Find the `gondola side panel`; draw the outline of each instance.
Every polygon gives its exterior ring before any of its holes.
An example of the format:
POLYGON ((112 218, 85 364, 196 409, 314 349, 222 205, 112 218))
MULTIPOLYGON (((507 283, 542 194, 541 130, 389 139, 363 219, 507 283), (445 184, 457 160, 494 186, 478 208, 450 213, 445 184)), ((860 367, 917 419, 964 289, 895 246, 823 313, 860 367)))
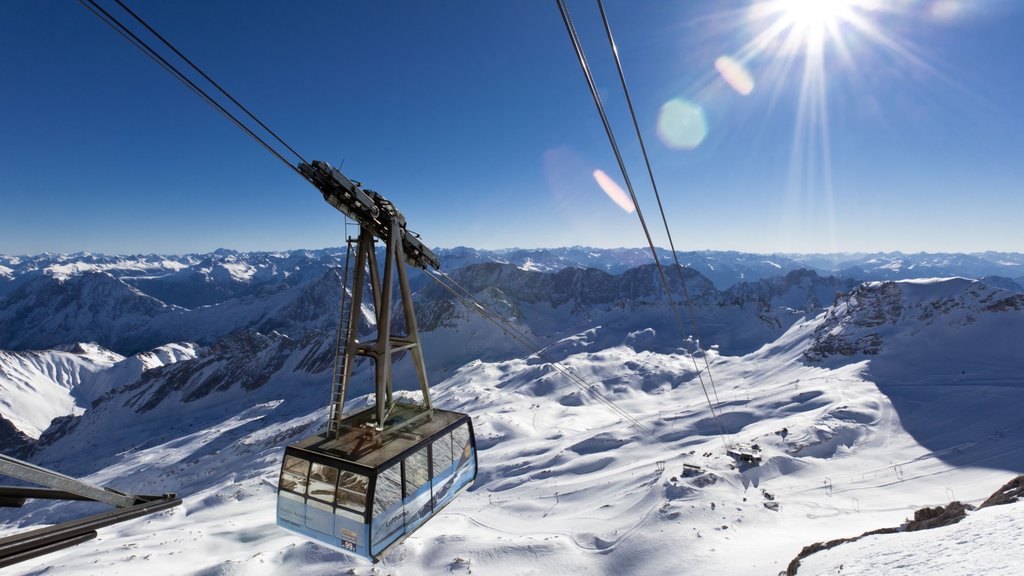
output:
POLYGON ((401 538, 405 533, 405 509, 402 496, 402 485, 401 462, 397 462, 389 468, 379 473, 374 493, 373 506, 373 512, 370 528, 370 552, 373 557, 382 553, 387 547, 401 538))

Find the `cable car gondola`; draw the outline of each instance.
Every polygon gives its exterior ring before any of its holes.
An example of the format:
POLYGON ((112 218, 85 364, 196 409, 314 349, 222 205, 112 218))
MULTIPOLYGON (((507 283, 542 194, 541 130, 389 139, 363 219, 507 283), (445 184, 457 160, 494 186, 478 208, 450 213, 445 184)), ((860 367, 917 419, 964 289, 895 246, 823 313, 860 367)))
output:
MULTIPOLYGON (((278 483, 277 524, 335 549, 376 561, 445 506, 474 482, 477 471, 476 445, 470 416, 432 407, 413 309, 405 265, 439 267, 436 256, 405 228, 405 219, 387 199, 351 181, 323 161, 299 165, 304 175, 320 189, 327 201, 360 225, 349 306, 343 291, 331 405, 327 430, 286 447, 278 483), (344 401, 355 357, 364 356, 374 359, 375 405, 343 418, 344 401), (392 353, 409 351, 415 366, 423 399, 419 404, 399 402, 392 396, 392 353), (377 330, 375 341, 358 341, 358 323, 362 313, 367 267, 377 330), (405 336, 392 335, 393 272, 397 272, 406 329, 405 336), (385 243, 385 263, 382 271, 378 264, 374 247, 377 237, 385 243)), ((349 284, 349 257, 345 257, 345 284, 349 284)))
POLYGON ((343 420, 346 431, 336 440, 324 432, 287 447, 281 470, 278 501, 278 524, 330 546, 370 559, 377 559, 451 501, 459 491, 473 482, 476 474, 476 455, 471 419, 465 414, 435 409, 428 415, 415 406, 396 404, 392 418, 377 439, 365 427, 373 409, 360 412, 343 420))

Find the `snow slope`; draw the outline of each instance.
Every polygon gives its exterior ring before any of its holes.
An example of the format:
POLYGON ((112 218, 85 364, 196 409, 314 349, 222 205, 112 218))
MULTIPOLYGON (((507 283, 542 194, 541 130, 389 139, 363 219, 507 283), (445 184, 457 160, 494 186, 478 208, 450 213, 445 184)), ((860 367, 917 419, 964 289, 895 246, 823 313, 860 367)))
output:
POLYGON ((30 437, 37 439, 56 417, 84 412, 89 403, 105 390, 98 390, 95 385, 96 374, 125 358, 97 346, 82 346, 76 352, 66 352, 53 350, 32 352, 14 352, 0 351, 0 415, 30 437))
MULTIPOLYGON (((160 493, 173 490, 186 497, 182 507, 103 530, 96 541, 12 568, 11 574, 296 574, 669 574, 684 566, 708 574, 777 574, 805 544, 901 523, 914 509, 955 499, 976 503, 1024 468, 1024 423, 1020 417, 1024 355, 1015 353, 1024 313, 1013 293, 958 279, 923 283, 869 284, 817 317, 801 319, 777 339, 742 357, 708 352, 715 384, 701 371, 709 396, 717 398, 727 438, 720 438, 697 375, 704 363, 673 350, 672 336, 658 329, 615 330, 592 327, 559 339, 540 357, 497 358, 441 368, 447 377, 435 385, 435 404, 472 414, 481 451, 478 483, 377 566, 357 562, 279 530, 273 523, 276 476, 282 447, 323 425, 328 373, 323 342, 253 334, 228 341, 205 356, 150 371, 137 383, 114 390, 67 428, 42 441, 33 459, 129 491, 160 493), (724 454, 724 442, 756 443, 764 450, 760 467, 738 466, 724 454), (940 400, 952 390, 975 391, 977 399, 954 409, 940 400), (557 359, 588 383, 579 388, 547 363, 557 359), (699 475, 684 475, 684 463, 701 468, 699 475), (594 396, 595 391, 614 402, 618 413, 594 396)), ((27 520, 50 522, 72 516, 82 505, 31 504, 26 519, 2 512, 5 531, 27 520)), ((1001 546, 1001 539, 973 538, 979 545, 1001 546)))
POLYGON ((31 349, 75 340, 96 341, 127 356, 166 343, 186 340, 209 344, 238 330, 251 329, 264 331, 285 330, 299 337, 310 331, 333 330, 336 325, 340 278, 336 270, 327 270, 321 276, 292 285, 286 283, 267 288, 255 294, 229 299, 214 305, 188 309, 164 303, 105 273, 90 273, 65 280, 41 277, 23 285, 0 303, 0 345, 13 349, 31 349))
POLYGON ((127 358, 94 344, 77 344, 65 351, 57 350, 14 352, 0 350, 0 415, 28 437, 38 439, 55 418, 82 414, 94 401, 118 387, 137 380, 146 370, 196 356, 194 346, 187 344, 171 344, 127 358))
POLYGON ((1020 545, 1020 538, 1024 531, 1024 503, 1019 503, 983 509, 971 514, 959 524, 925 531, 873 536, 837 548, 812 555, 802 562, 798 574, 812 576, 817 575, 870 576, 878 574, 941 574, 945 576, 968 576, 979 574, 990 576, 1016 576, 1024 565, 1024 549, 1020 545))

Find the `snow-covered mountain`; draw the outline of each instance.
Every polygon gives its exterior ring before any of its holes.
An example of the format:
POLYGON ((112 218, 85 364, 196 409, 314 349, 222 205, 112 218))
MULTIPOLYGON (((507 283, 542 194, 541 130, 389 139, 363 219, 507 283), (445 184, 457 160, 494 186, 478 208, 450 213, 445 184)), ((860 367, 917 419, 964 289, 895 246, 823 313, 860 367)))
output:
MULTIPOLYGON (((451 274, 461 286, 507 310, 506 316, 514 319, 543 343, 550 343, 572 335, 585 334, 597 341, 620 338, 621 334, 654 329, 661 337, 650 340, 650 345, 659 350, 670 350, 697 336, 698 327, 705 346, 715 345, 724 353, 732 354, 749 352, 776 338, 801 317, 816 315, 835 299, 838 293, 847 292, 856 286, 856 282, 820 277, 811 271, 795 271, 786 276, 752 283, 741 283, 724 292, 717 290, 710 280, 692 269, 683 268, 686 291, 679 282, 679 275, 670 269, 666 276, 675 306, 687 333, 681 335, 676 316, 664 292, 659 274, 654 264, 643 265, 615 275, 595 269, 566 268, 554 273, 523 270, 510 264, 472 264, 451 274)), ((419 295, 420 328, 428 329, 448 321, 443 314, 460 314, 452 305, 444 288, 427 284, 419 295)))
POLYGON ((286 283, 293 285, 322 276, 327 269, 338 265, 345 255, 341 249, 301 250, 282 252, 239 252, 221 249, 206 254, 166 255, 108 255, 86 253, 26 256, 0 256, 0 298, 12 294, 21 284, 43 277, 63 280, 91 273, 105 273, 165 303, 186 308, 194 308, 252 294, 263 287, 286 283))
MULTIPOLYGON (((616 275, 635 267, 652 263, 652 257, 648 248, 633 248, 603 249, 585 247, 577 247, 550 249, 527 249, 481 250, 463 247, 448 249, 439 249, 438 253, 448 268, 455 269, 476 263, 492 262, 513 265, 526 271, 555 272, 565 268, 593 268, 616 275)), ((753 282, 762 279, 785 274, 808 266, 786 255, 775 254, 769 255, 744 253, 732 251, 692 251, 678 253, 679 264, 697 271, 712 281, 717 288, 725 289, 741 281, 753 282)), ((665 264, 675 264, 670 250, 657 249, 658 259, 665 264)))
POLYGON ((928 370, 935 358, 931 356, 936 346, 950 350, 943 359, 958 358, 967 367, 983 366, 1002 356, 1024 353, 1024 340, 1011 339, 995 340, 987 324, 995 317, 1003 330, 1004 317, 992 315, 1004 312, 1024 312, 1024 295, 963 278, 864 283, 830 309, 816 332, 815 343, 805 354, 810 361, 817 361, 833 355, 882 354, 884 340, 895 340, 894 345, 904 347, 899 352, 900 362, 907 363, 911 354, 926 354, 929 361, 920 363, 917 370, 928 370), (922 347, 919 337, 921 331, 936 322, 944 323, 963 332, 976 332, 969 348, 949 349, 945 342, 932 340, 922 347))
MULTIPOLYGON (((285 283, 294 285, 320 277, 327 269, 343 266, 344 248, 271 252, 239 252, 223 249, 204 254, 164 255, 43 254, 32 256, 0 256, 0 299, 14 291, 21 284, 41 276, 63 279, 91 272, 104 272, 167 304, 192 308, 250 295, 264 287, 285 283)), ((677 253, 681 265, 694 269, 713 282, 720 291, 740 282, 755 282, 802 269, 813 270, 820 275, 865 281, 958 276, 979 279, 990 275, 1005 278, 1019 285, 1024 283, 1024 254, 988 252, 972 254, 903 254, 898 252, 871 254, 759 254, 708 250, 677 253)), ((448 273, 471 264, 488 263, 510 264, 527 271, 556 272, 564 268, 594 268, 616 275, 632 268, 653 262, 649 250, 639 248, 604 249, 587 247, 487 250, 460 247, 435 249, 448 273)), ((669 251, 658 249, 659 260, 666 264, 675 263, 669 251)))
MULTIPOLYGON (((513 263, 485 262, 451 271, 454 279, 544 348, 539 355, 521 348, 425 278, 416 281, 416 298, 435 405, 472 414, 481 451, 478 483, 376 567, 360 564, 275 528, 273 516, 276 480, 282 447, 322 426, 326 417, 338 277, 330 266, 297 282, 187 310, 161 302, 149 326, 162 329, 159 318, 196 314, 194 328, 206 341, 191 353, 111 384, 79 415, 70 412, 43 432, 30 459, 128 492, 178 492, 185 506, 104 530, 96 541, 12 568, 14 574, 94 574, 129 567, 155 574, 487 573, 675 573, 683 563, 706 574, 776 574, 807 544, 901 523, 914 509, 951 500, 976 501, 1024 469, 1019 409, 1024 401, 1024 304, 1021 293, 962 278, 863 284, 802 270, 721 290, 702 273, 683 271, 707 351, 702 358, 679 332, 653 266, 635 266, 615 274, 597 269, 528 270, 513 263), (759 445, 761 466, 740 465, 724 454, 733 441, 759 445), (553 361, 576 374, 582 382, 567 379, 553 361)), ((32 503, 22 513, 0 512, 0 530, 75 516, 77 505, 32 503)), ((366 402, 366 367, 357 367, 354 406, 366 402)), ((107 270, 103 282, 128 284, 107 270)), ((682 295, 677 276, 669 275, 673 293, 682 295)))
POLYGON ((863 280, 893 280, 959 276, 977 279, 992 276, 1012 279, 1019 285, 1024 277, 1024 253, 989 252, 968 254, 946 253, 928 253, 906 254, 899 252, 864 254, 840 254, 790 255, 794 260, 808 267, 829 272, 838 276, 863 280))
POLYGON ((0 418, 11 437, 3 445, 6 451, 16 456, 29 452, 35 443, 56 418, 81 415, 106 393, 139 379, 146 370, 195 357, 197 349, 191 344, 170 344, 126 358, 94 344, 77 344, 65 350, 10 352, 0 350, 0 418))
MULTIPOLYGON (((138 279, 90 269, 75 275, 37 274, 0 301, 0 348, 19 350, 45 348, 59 344, 91 340, 124 355, 133 354, 168 342, 187 341, 208 345, 238 330, 277 331, 299 340, 313 332, 331 332, 335 328, 341 269, 327 266, 331 257, 313 263, 312 270, 291 270, 287 275, 269 272, 244 294, 190 309, 161 301, 139 289, 138 279)), ((565 267, 553 272, 530 270, 511 264, 489 263, 469 264, 450 273, 473 293, 496 291, 513 303, 509 313, 521 316, 528 329, 547 341, 597 325, 653 327, 666 330, 677 322, 669 309, 655 265, 649 263, 614 274, 594 268, 565 267)), ((815 314, 835 299, 837 293, 849 291, 857 282, 820 277, 812 271, 794 271, 785 276, 740 283, 725 291, 718 290, 710 279, 689 268, 684 268, 689 296, 705 341, 719 345, 730 354, 752 350, 779 334, 802 314, 815 314)), ((420 324, 428 329, 443 321, 438 311, 450 310, 450 294, 420 274, 414 280, 420 324)), ((675 273, 669 272, 667 279, 687 326, 691 309, 683 307, 686 297, 675 273)), ((175 277, 190 278, 198 273, 182 270, 175 277)), ((671 329, 680 339, 679 328, 671 329)), ((690 327, 686 336, 696 335, 690 327)))
POLYGON ((19 350, 44 348, 59 344, 83 341, 95 341, 122 354, 133 354, 168 342, 193 341, 207 345, 235 331, 249 329, 265 332, 280 330, 300 337, 309 331, 334 329, 337 321, 337 305, 341 283, 338 270, 327 269, 318 277, 294 284, 287 282, 264 286, 247 296, 229 298, 216 304, 189 309, 164 303, 106 272, 90 272, 64 279, 42 276, 25 283, 0 302, 0 347, 19 350))

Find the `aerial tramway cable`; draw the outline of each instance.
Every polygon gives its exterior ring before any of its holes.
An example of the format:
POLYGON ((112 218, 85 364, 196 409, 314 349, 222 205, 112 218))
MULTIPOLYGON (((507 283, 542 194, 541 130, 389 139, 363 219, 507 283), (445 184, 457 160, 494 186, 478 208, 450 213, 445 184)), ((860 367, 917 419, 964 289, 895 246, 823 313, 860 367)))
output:
POLYGON ((617 405, 614 401, 603 394, 588 382, 559 361, 552 358, 543 352, 543 347, 509 323, 499 315, 489 311, 479 299, 448 275, 438 271, 427 271, 428 276, 448 291, 461 303, 466 307, 474 310, 520 344, 526 349, 536 355, 569 379, 571 383, 600 402, 641 431, 660 443, 665 444, 654 431, 628 412, 617 405))
POLYGON ((705 350, 703 349, 698 319, 693 307, 691 298, 683 276, 683 268, 679 260, 651 164, 637 118, 623 70, 618 51, 604 7, 603 0, 597 0, 598 5, 619 78, 648 174, 652 189, 656 199, 664 228, 669 244, 683 292, 684 300, 696 338, 697 347, 703 358, 716 405, 720 405, 717 390, 705 350))
POLYGON ((138 15, 120 0, 115 0, 116 3, 185 62, 203 77, 207 81, 216 88, 262 128, 304 163, 308 163, 303 156, 296 151, 279 136, 215 81, 138 15))
MULTIPOLYGON (((456 297, 464 305, 473 310, 492 323, 526 348, 543 359, 580 389, 590 395, 643 432, 658 441, 664 443, 652 430, 562 363, 547 356, 539 344, 491 311, 478 299, 449 276, 428 271, 428 275, 456 297)), ((256 141, 279 160, 308 181, 306 176, 282 154, 177 67, 115 17, 93 0, 78 0, 81 4, 219 112, 256 141)), ((113 0, 124 10, 243 112, 289 151, 305 163, 305 159, 276 133, 152 27, 120 0, 113 0)), ((667 279, 655 253, 655 259, 662 282, 668 291, 667 279)), ((653 247, 647 227, 640 216, 649 242, 653 247)), ((620 167, 626 172, 616 146, 616 154, 620 160, 620 167)), ((678 318, 674 302, 670 297, 670 302, 678 318)), ((633 198, 636 205, 635 193, 633 198)))
MULTIPOLYGON (((657 254, 655 246, 640 206, 621 153, 606 113, 582 46, 569 13, 565 0, 556 0, 561 15, 603 125, 646 238, 672 311, 684 336, 686 332, 684 323, 673 298, 668 280, 657 254)), ((726 433, 719 419, 715 406, 698 369, 697 374, 713 418, 724 446, 728 449, 725 437, 726 433)), ((680 278, 685 292, 686 288, 680 270, 680 278)), ((696 366, 696 359, 690 354, 691 358, 696 366)), ((706 364, 707 359, 704 353, 706 364)))
MULTIPOLYGON (((155 61, 171 74, 246 133, 282 162, 304 179, 306 178, 299 169, 274 148, 187 76, 115 17, 103 8, 94 0, 78 0, 82 4, 101 20, 127 39, 130 43, 155 61)), ((191 65, 210 82, 220 90, 290 150, 287 144, 236 101, 165 40, 157 34, 158 37, 183 59, 191 65)), ((156 34, 148 25, 143 22, 144 26, 156 34)), ((129 11, 137 19, 142 23, 142 20, 129 11)), ((301 160, 301 156, 295 153, 301 160)))

